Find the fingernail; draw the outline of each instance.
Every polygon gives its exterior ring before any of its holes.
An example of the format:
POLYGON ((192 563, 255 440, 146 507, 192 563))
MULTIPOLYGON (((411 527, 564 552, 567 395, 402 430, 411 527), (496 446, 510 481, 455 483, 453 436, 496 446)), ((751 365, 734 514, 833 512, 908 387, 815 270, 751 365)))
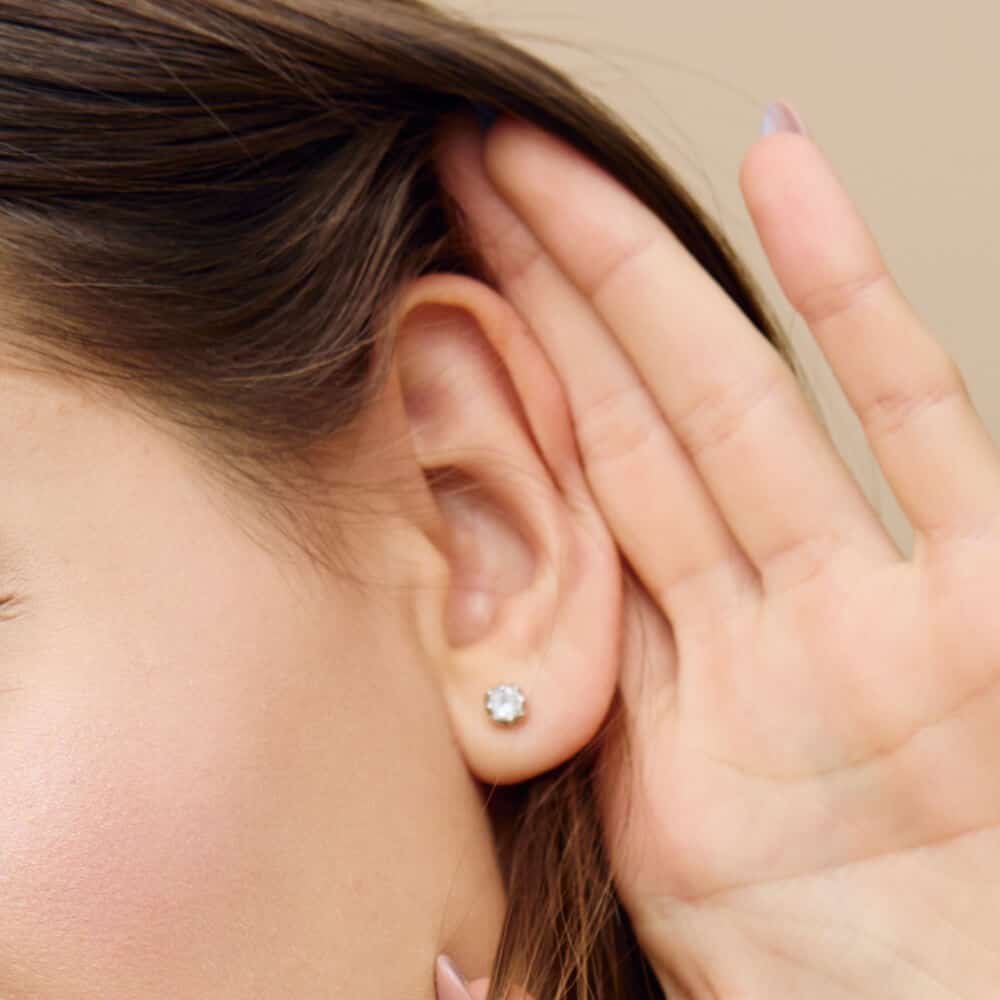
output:
POLYGON ((436 968, 436 987, 438 1000, 473 1000, 466 981, 450 958, 446 954, 442 954, 437 957, 436 968))
POLYGON ((790 105, 783 101, 778 101, 768 106, 764 116, 762 128, 762 136, 773 134, 777 132, 789 132, 802 134, 811 137, 803 118, 790 105))

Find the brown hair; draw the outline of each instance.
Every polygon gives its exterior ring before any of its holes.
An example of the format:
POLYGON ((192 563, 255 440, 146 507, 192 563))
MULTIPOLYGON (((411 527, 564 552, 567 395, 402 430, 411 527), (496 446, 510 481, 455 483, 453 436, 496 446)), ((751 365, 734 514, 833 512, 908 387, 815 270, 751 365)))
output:
MULTIPOLYGON (((6 0, 0 21, 0 280, 9 317, 3 351, 16 362, 110 394, 181 438, 228 490, 321 562, 335 550, 316 530, 315 506, 361 494, 326 478, 333 443, 344 447, 389 370, 389 312, 407 282, 429 272, 459 272, 492 281, 432 167, 435 136, 444 116, 473 104, 526 119, 567 140, 620 180, 662 219, 795 370, 794 357, 751 278, 714 224, 653 152, 605 107, 559 72, 487 30, 414 0, 6 0)), ((510 904, 490 996, 500 998, 515 981, 543 1000, 663 998, 613 888, 592 795, 601 742, 620 715, 613 712, 598 739, 565 765, 521 786, 496 790, 490 802, 510 904)))

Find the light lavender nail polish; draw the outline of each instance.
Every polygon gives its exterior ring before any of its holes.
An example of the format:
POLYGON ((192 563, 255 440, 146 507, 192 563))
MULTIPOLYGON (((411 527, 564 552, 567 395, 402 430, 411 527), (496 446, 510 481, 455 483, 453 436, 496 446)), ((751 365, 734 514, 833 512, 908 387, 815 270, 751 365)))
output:
POLYGON ((453 962, 446 954, 439 954, 436 963, 436 986, 438 1000, 471 1000, 471 994, 466 981, 453 962))
POLYGON ((788 104, 783 101, 778 101, 768 106, 765 113, 762 128, 762 136, 773 134, 777 132, 790 132, 811 136, 802 117, 788 104))

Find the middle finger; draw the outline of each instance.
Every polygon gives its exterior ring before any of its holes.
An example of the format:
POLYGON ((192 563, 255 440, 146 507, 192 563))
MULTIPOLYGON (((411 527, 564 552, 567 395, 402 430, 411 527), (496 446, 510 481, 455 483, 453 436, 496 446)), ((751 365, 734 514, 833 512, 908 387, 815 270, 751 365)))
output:
POLYGON ((487 134, 482 158, 487 174, 559 268, 581 293, 643 378, 698 471, 743 551, 760 573, 765 591, 779 591, 810 577, 842 555, 876 566, 900 560, 898 551, 821 424, 806 403, 792 372, 769 342, 663 222, 648 207, 570 145, 526 123, 503 119, 487 134))

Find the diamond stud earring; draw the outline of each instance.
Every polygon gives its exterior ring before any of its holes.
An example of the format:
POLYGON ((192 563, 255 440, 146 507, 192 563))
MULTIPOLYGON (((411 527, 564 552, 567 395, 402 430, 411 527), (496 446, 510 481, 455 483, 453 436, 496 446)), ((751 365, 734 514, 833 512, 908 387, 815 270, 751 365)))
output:
POLYGON ((526 696, 520 687, 515 684, 505 683, 490 689, 487 693, 485 699, 485 705, 487 713, 493 721, 501 725, 512 725, 525 715, 526 696))

